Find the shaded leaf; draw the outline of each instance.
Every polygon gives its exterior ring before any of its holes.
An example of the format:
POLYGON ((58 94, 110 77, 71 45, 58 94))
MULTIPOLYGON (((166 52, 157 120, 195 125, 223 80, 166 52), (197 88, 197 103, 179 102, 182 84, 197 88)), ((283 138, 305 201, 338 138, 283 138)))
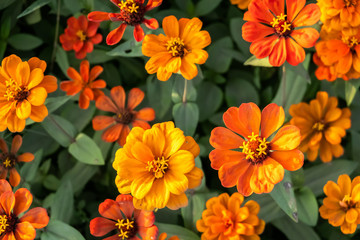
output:
POLYGON ((65 240, 85 240, 85 239, 81 234, 79 231, 67 224, 61 221, 51 219, 49 223, 46 227, 45 230, 41 235, 41 240, 60 240, 58 239, 65 240))
POLYGON ((65 223, 70 223, 71 218, 73 214, 74 208, 74 198, 73 194, 72 185, 70 181, 66 180, 62 182, 60 186, 56 192, 55 197, 52 203, 51 208, 51 218, 54 219, 62 221, 65 223))
POLYGON ((196 4, 195 9, 195 16, 203 16, 210 13, 211 12, 221 3, 221 0, 214 0, 210 1, 206 0, 201 0, 196 4))
POLYGON ((25 50, 31 50, 38 47, 43 43, 42 39, 32 35, 24 33, 17 33, 19 34, 11 35, 8 39, 8 44, 15 48, 15 49, 27 51, 25 50))
POLYGON ((208 82, 202 82, 197 88, 197 96, 198 94, 197 101, 196 101, 199 107, 199 120, 202 121, 207 119, 213 115, 221 105, 223 97, 223 93, 219 87, 212 83, 208 82))
POLYGON ((69 149, 68 149, 70 154, 74 156, 78 161, 88 164, 93 165, 104 165, 105 162, 100 149, 92 139, 86 135, 82 133, 81 133, 76 137, 76 141, 70 144, 69 149))
POLYGON ((291 221, 286 217, 282 217, 282 218, 277 219, 272 222, 273 225, 286 235, 289 240, 306 240, 304 239, 313 240, 320 240, 320 238, 312 228, 300 222, 298 223, 291 221))
POLYGON ((345 97, 347 105, 350 106, 355 96, 358 91, 360 84, 360 79, 352 79, 348 81, 345 81, 345 97))
POLYGON ((241 104, 245 102, 253 102, 257 104, 259 103, 259 96, 257 91, 253 85, 247 81, 239 78, 231 78, 227 83, 225 89, 225 99, 229 107, 230 106, 234 106, 238 107, 241 104))
POLYGON ((55 115, 48 115, 45 119, 41 124, 49 135, 62 146, 67 147, 73 142, 75 141, 74 137, 75 138, 77 131, 73 124, 67 120, 59 116, 55 115))
POLYGON ((19 18, 20 18, 40 8, 45 5, 46 5, 52 1, 50 0, 38 0, 34 2, 21 13, 16 17, 19 18))
POLYGON ((97 166, 85 164, 80 162, 79 161, 76 165, 63 176, 62 180, 63 182, 63 179, 68 179, 72 184, 74 193, 75 193, 82 189, 86 184, 94 175, 97 172, 98 168, 97 166))
POLYGON ((306 224, 307 225, 311 226, 315 226, 317 222, 318 218, 318 206, 316 198, 311 189, 307 187, 304 187, 299 190, 295 192, 295 196, 297 205, 298 213, 299 220, 306 224))
POLYGON ((172 77, 167 81, 160 81, 153 75, 152 75, 147 78, 147 96, 149 100, 150 106, 151 107, 155 110, 157 119, 162 119, 165 115, 171 106, 172 104, 171 100, 173 81, 173 77, 172 77))
POLYGON ((225 73, 229 68, 232 61, 232 57, 227 54, 227 51, 233 49, 233 43, 230 37, 224 37, 211 44, 208 49, 209 58, 208 59, 205 64, 207 67, 218 73, 225 73))
POLYGON ((173 115, 175 122, 176 127, 177 127, 184 131, 185 136, 192 136, 195 132, 198 123, 199 115, 199 111, 198 107, 195 103, 187 102, 185 103, 178 103, 174 105, 173 110, 173 115))
POLYGON ((182 240, 200 240, 200 238, 198 235, 191 231, 187 229, 176 225, 161 223, 155 223, 159 230, 159 233, 166 232, 168 236, 168 238, 172 236, 177 236, 182 240))

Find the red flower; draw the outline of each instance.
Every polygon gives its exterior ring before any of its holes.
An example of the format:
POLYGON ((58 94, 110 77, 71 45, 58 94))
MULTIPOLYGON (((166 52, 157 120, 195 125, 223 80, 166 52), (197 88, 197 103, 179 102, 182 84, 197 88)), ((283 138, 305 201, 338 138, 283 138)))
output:
POLYGON ((101 66, 95 66, 90 70, 89 62, 87 60, 83 60, 80 65, 80 73, 75 70, 75 69, 71 67, 67 70, 67 75, 73 80, 61 82, 60 86, 61 90, 66 91, 66 95, 75 95, 80 92, 79 103, 79 107, 83 109, 87 109, 91 100, 97 100, 101 96, 105 94, 99 88, 106 88, 106 83, 103 79, 94 80, 102 73, 103 69, 101 66))
POLYGON ((74 50, 76 58, 81 59, 85 58, 87 53, 93 52, 93 44, 99 44, 102 40, 102 35, 97 32, 98 28, 100 24, 98 23, 88 21, 84 15, 82 15, 77 19, 74 17, 70 17, 67 21, 68 26, 65 30, 65 33, 61 34, 59 38, 63 48, 66 51, 74 50))
POLYGON ((156 19, 145 19, 144 17, 147 11, 159 6, 162 2, 162 0, 149 0, 146 6, 143 4, 145 0, 129 0, 125 1, 115 0, 109 0, 113 3, 120 8, 120 13, 110 13, 98 11, 95 11, 88 14, 88 18, 90 21, 99 22, 110 20, 116 22, 114 21, 118 21, 123 23, 117 28, 111 31, 108 35, 106 41, 108 45, 112 45, 116 44, 120 41, 128 24, 135 27, 134 32, 134 37, 137 42, 142 41, 145 35, 143 30, 140 25, 140 24, 144 23, 147 28, 154 29, 158 29, 159 25, 156 19))
POLYGON ((113 230, 117 230, 116 234, 104 239, 111 240, 141 240, 136 234, 140 235, 142 239, 156 239, 158 234, 158 228, 154 225, 155 217, 153 212, 143 210, 135 209, 133 205, 132 195, 119 195, 115 200, 107 199, 99 205, 99 213, 104 217, 98 217, 91 220, 90 225, 90 233, 95 236, 101 237, 113 230))

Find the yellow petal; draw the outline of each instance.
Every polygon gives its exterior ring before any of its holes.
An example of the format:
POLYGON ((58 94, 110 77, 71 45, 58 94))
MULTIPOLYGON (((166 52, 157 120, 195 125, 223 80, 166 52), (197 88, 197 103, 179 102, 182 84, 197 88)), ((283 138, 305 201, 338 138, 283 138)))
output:
POLYGON ((17 103, 16 110, 16 114, 18 118, 22 119, 26 119, 30 116, 31 110, 31 105, 27 100, 23 100, 23 101, 17 103))
POLYGON ((30 105, 38 106, 43 105, 47 97, 47 93, 45 89, 46 88, 40 87, 36 87, 30 90, 30 92, 29 97, 28 95, 27 100, 32 104, 30 105))

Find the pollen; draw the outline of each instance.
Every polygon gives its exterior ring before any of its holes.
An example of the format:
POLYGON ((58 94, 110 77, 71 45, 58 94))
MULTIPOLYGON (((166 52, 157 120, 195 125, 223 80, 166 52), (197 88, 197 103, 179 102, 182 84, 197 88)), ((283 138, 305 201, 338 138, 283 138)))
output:
POLYGON ((9 225, 7 222, 7 216, 5 215, 0 215, 0 235, 6 231, 6 230, 9 225))
POLYGON ((12 166, 11 161, 9 158, 7 158, 3 161, 3 165, 7 168, 11 167, 12 166))
POLYGON ((359 42, 358 39, 354 36, 350 37, 352 38, 345 36, 343 36, 342 39, 343 42, 348 45, 349 48, 354 48, 357 44, 358 46, 359 42))
POLYGON ((77 31, 76 35, 80 38, 80 41, 85 41, 87 37, 82 30, 78 30, 80 31, 77 31))
POLYGON ((325 127, 325 125, 323 123, 319 122, 318 122, 314 124, 312 128, 313 129, 319 131, 323 131, 325 127))
POLYGON ((118 222, 114 225, 118 228, 119 232, 118 237, 119 237, 123 240, 128 239, 132 234, 132 232, 134 228, 134 221, 132 221, 128 219, 119 219, 117 220, 118 222))
POLYGON ((270 22, 271 25, 274 29, 276 33, 280 36, 286 36, 290 35, 290 34, 293 29, 292 25, 287 19, 287 15, 286 15, 282 13, 280 15, 275 18, 274 17, 272 22, 270 22))
POLYGON ((178 37, 176 38, 171 38, 171 39, 167 41, 166 46, 167 50, 173 55, 171 56, 178 57, 183 57, 187 51, 184 44, 183 40, 178 37))
POLYGON ((257 135, 255 135, 252 131, 252 135, 248 136, 247 141, 243 142, 243 145, 238 148, 242 149, 242 152, 246 154, 246 159, 253 163, 254 164, 262 163, 262 162, 267 156, 269 152, 268 143, 265 138, 261 138, 257 135))
POLYGON ((344 208, 347 209, 353 208, 355 205, 355 204, 352 200, 351 196, 347 195, 345 195, 343 199, 341 200, 343 201, 339 201, 339 205, 344 208))
POLYGON ((169 165, 168 164, 169 160, 164 158, 165 157, 160 157, 162 158, 158 158, 151 161, 148 161, 148 166, 146 166, 146 168, 149 172, 153 172, 156 179, 157 178, 161 178, 164 176, 165 172, 167 169, 169 165))
POLYGON ((9 101, 14 99, 21 90, 21 88, 17 82, 10 78, 10 79, 5 82, 6 86, 6 90, 4 96, 9 101))

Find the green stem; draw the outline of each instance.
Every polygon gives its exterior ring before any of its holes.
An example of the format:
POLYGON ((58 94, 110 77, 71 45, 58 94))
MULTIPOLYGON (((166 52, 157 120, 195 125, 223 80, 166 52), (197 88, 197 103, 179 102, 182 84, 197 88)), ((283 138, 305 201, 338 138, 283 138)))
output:
POLYGON ((285 107, 286 101, 286 73, 285 64, 283 64, 282 67, 282 106, 285 107))
POLYGON ((188 80, 184 78, 185 82, 184 84, 184 88, 182 102, 185 103, 186 103, 187 88, 187 82, 188 80))
POLYGON ((57 44, 59 32, 59 28, 60 14, 61 4, 61 0, 58 0, 57 3, 57 11, 56 22, 55 33, 53 45, 53 49, 52 53, 51 58, 50 72, 54 71, 53 70, 56 54, 57 44))

